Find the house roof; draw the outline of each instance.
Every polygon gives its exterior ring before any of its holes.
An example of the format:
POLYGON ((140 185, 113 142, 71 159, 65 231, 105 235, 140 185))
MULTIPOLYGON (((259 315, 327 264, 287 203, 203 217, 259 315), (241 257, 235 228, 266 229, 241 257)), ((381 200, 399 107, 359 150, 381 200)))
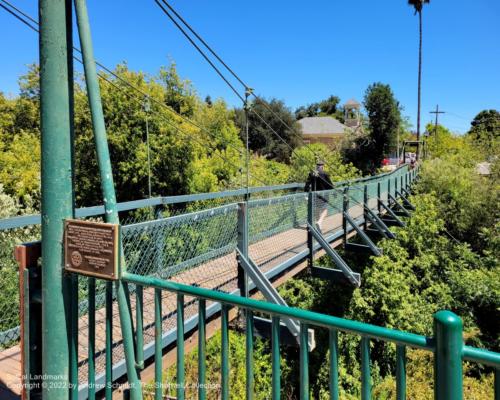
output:
POLYGON ((303 135, 325 135, 338 134, 336 135, 344 134, 347 127, 334 118, 327 116, 325 117, 307 117, 300 120, 298 122, 301 126, 303 135))

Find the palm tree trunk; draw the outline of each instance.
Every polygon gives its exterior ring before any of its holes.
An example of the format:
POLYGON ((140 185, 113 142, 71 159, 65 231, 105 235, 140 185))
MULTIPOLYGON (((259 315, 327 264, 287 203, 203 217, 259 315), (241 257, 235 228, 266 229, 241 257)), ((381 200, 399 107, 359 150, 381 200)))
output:
POLYGON ((419 11, 419 54, 418 77, 418 97, 417 120, 417 151, 416 155, 417 161, 420 157, 420 125, 421 103, 421 80, 422 58, 422 13, 423 12, 419 11))

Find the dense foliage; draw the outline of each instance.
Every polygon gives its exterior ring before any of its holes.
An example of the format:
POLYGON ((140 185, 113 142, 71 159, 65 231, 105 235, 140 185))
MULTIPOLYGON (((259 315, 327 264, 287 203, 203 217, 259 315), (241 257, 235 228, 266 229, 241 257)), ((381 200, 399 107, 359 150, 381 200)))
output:
POLYGON ((344 153, 347 161, 351 162, 359 169, 366 173, 373 173, 381 167, 382 161, 396 143, 396 139, 401 127, 402 120, 400 106, 393 93, 389 85, 378 83, 374 83, 367 88, 364 99, 364 106, 366 110, 369 121, 368 135, 359 137, 355 141, 353 146, 345 149, 344 153))
POLYGON ((294 116, 283 101, 274 98, 268 101, 257 96, 254 101, 249 103, 249 108, 246 117, 244 109, 235 109, 235 121, 239 129, 242 141, 246 141, 246 119, 248 117, 249 133, 249 148, 256 153, 261 156, 281 162, 288 163, 295 148, 302 144, 302 136, 300 127, 296 121, 294 116))
MULTIPOLYGON (((500 165, 498 154, 498 112, 491 110, 478 114, 467 137, 455 136, 440 125, 427 141, 432 158, 422 165, 421 178, 411 200, 417 207, 405 228, 392 228, 397 235, 395 240, 380 240, 377 244, 384 254, 376 257, 343 253, 344 257, 362 276, 362 286, 356 289, 312 278, 306 274, 288 281, 279 290, 290 305, 320 312, 427 335, 432 334, 432 314, 440 309, 450 309, 464 318, 466 342, 496 350, 500 350, 500 235, 500 203, 499 199, 500 165), (491 161, 491 175, 478 176, 477 162, 491 161)), ((149 130, 153 194, 177 194, 212 191, 244 186, 246 182, 244 135, 245 118, 242 110, 231 110, 222 100, 200 99, 191 84, 178 76, 174 65, 161 69, 155 77, 129 70, 126 65, 119 65, 114 71, 119 78, 109 75, 100 83, 118 200, 122 201, 146 197, 148 180, 146 126, 149 130), (144 106, 146 99, 134 93, 122 79, 126 79, 148 95, 150 110, 144 106)), ((374 173, 401 129, 400 107, 389 86, 377 83, 368 88, 364 101, 370 122, 368 134, 359 138, 345 155, 351 163, 321 143, 301 147, 300 134, 294 116, 281 100, 254 101, 250 115, 250 185, 273 184, 304 180, 320 157, 333 181, 352 179, 364 172, 374 173), (286 144, 277 138, 257 114, 285 139, 286 144)), ((39 92, 36 65, 20 81, 20 96, 10 99, 0 93, 0 218, 37 212, 39 205, 39 165, 40 161, 39 92)), ((78 206, 101 203, 100 190, 90 117, 84 83, 79 81, 75 85, 76 178, 78 206)), ((17 243, 38 238, 38 228, 0 232, 0 331, 17 327, 17 269, 12 257, 12 248, 17 243)), ((360 398, 359 338, 351 335, 340 335, 340 377, 342 396, 348 399, 360 398)), ((394 398, 394 347, 372 342, 374 397, 394 398)), ((432 399, 431 358, 422 351, 410 351, 408 355, 408 398, 432 399)), ((328 398, 328 355, 327 332, 316 330, 317 347, 311 354, 311 388, 314 398, 328 398)), ((244 338, 236 325, 231 333, 231 389, 236 399, 244 396, 244 338)), ((268 398, 270 394, 270 343, 258 340, 255 347, 256 398, 268 398)), ((296 398, 299 384, 298 353, 297 348, 282 348, 282 398, 296 398)), ((491 397, 492 379, 490 370, 466 365, 466 396, 482 400, 491 397)), ((207 344, 209 382, 219 382, 220 334, 207 344)), ((339 114, 338 97, 332 96, 326 100, 297 111, 314 115, 335 115, 339 114)), ((186 359, 188 381, 196 382, 196 351, 186 359)), ((166 379, 172 384, 175 380, 174 369, 168 369, 166 379)), ((321 265, 332 267, 328 259, 322 259, 321 265)))
POLYGON ((471 128, 468 133, 471 138, 481 149, 488 157, 498 156, 500 149, 500 112, 491 108, 490 110, 484 110, 477 114, 471 123, 471 128))
POLYGON ((295 116, 297 120, 307 117, 324 116, 331 116, 337 119, 341 122, 344 122, 344 111, 342 106, 339 106, 340 102, 340 97, 331 94, 328 98, 316 103, 312 103, 306 106, 301 106, 295 110, 295 116))

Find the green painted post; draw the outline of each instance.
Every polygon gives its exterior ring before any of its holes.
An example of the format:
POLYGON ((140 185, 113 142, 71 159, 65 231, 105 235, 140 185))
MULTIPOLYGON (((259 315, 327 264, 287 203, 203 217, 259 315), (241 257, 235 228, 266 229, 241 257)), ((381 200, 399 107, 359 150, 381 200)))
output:
POLYGON ((381 184, 379 180, 377 183, 377 197, 379 200, 378 199, 377 204, 378 213, 380 216, 382 209, 382 207, 380 203, 381 199, 381 184))
MULTIPOLYGON (((307 213, 307 217, 308 223, 312 226, 314 226, 314 194, 310 191, 308 194, 307 213)), ((307 246, 309 251, 308 260, 308 267, 311 268, 314 266, 314 250, 313 252, 314 243, 312 234, 308 228, 307 233, 307 246)))
POLYGON ((434 337, 436 346, 434 360, 434 391, 436 400, 460 400, 463 398, 462 357, 463 344, 462 331, 463 326, 460 318, 452 312, 443 310, 438 312, 434 316, 434 337))
POLYGON ((368 337, 362 337, 360 347, 361 345, 361 378, 362 376, 361 399, 364 400, 371 400, 371 381, 370 358, 370 342, 368 337))
MULTIPOLYGON (((387 193, 390 194, 391 192, 391 180, 389 177, 387 180, 387 193)), ((387 206, 390 207, 391 205, 391 200, 389 196, 387 196, 387 206)))
POLYGON ((135 291, 136 299, 136 348, 136 362, 139 369, 144 369, 144 347, 143 324, 143 302, 144 298, 143 293, 143 287, 140 285, 136 285, 136 293, 135 291))
POLYGON ((70 311, 71 307, 70 295, 71 281, 63 276, 63 253, 62 244, 64 219, 74 217, 74 206, 72 148, 72 92, 73 84, 71 66, 72 53, 71 32, 71 2, 64 0, 39 0, 40 28, 39 52, 40 56, 40 87, 41 145, 41 203, 42 225, 42 345, 44 353, 42 359, 42 372, 46 377, 42 391, 43 398, 56 400, 69 398, 68 382, 70 378, 70 353, 71 333, 68 328, 71 323, 70 311))
MULTIPOLYGON (((75 0, 75 7, 80 40, 84 64, 85 76, 92 120, 93 129, 101 181, 106 222, 119 223, 111 164, 99 87, 93 51, 88 13, 85 0, 75 0)), ((137 372, 136 367, 130 310, 127 305, 127 297, 123 282, 119 279, 116 283, 116 291, 121 325, 128 379, 131 389, 131 400, 142 400, 142 391, 137 372)), ((121 248, 120 261, 120 270, 124 268, 123 253, 121 248)))
POLYGON ((177 294, 177 361, 177 400, 184 400, 185 396, 185 379, 184 356, 184 295, 180 294, 177 294))
POLYGON ((309 400, 309 356, 308 333, 308 324, 301 322, 300 327, 300 386, 300 400, 309 400))
POLYGON ((345 214, 349 212, 349 188, 350 187, 346 186, 343 191, 343 212, 342 217, 343 239, 343 245, 346 246, 348 239, 347 225, 347 221, 345 217, 345 214))
POLYGON ((88 278, 88 365, 88 400, 95 400, 96 393, 95 386, 95 324, 96 310, 95 297, 96 295, 95 278, 88 278))
MULTIPOLYGON (((366 207, 369 207, 368 202, 368 185, 366 184, 364 185, 363 196, 363 202, 366 207)), ((368 224, 367 222, 368 218, 367 217, 367 213, 366 209, 363 209, 364 224, 364 228, 366 232, 368 228, 368 224)))
POLYGON ((71 274, 70 278, 71 280, 71 311, 70 315, 71 321, 71 326, 69 334, 70 336, 70 351, 69 355, 70 359, 70 400, 78 400, 78 385, 79 381, 78 374, 78 347, 79 325, 79 303, 78 286, 79 278, 77 274, 71 274))
POLYGON ((105 344, 106 342, 105 357, 105 381, 106 379, 105 396, 106 400, 111 400, 113 391, 112 390, 112 384, 113 380, 112 373, 112 352, 113 350, 112 345, 113 341, 112 335, 113 325, 112 321, 113 317, 113 286, 112 282, 106 282, 106 290, 105 294, 106 298, 105 315, 106 323, 105 344))
POLYGON ((403 345, 397 345, 396 350, 396 394, 397 400, 406 400, 406 347, 403 345))
MULTIPOLYGON (((248 239, 249 228, 248 213, 248 202, 240 202, 238 210, 237 231, 237 246, 241 253, 244 257, 248 257, 248 248, 249 244, 248 239)), ((240 290, 240 295, 245 297, 249 297, 248 286, 248 277, 242 266, 238 262, 238 286, 240 290)))
POLYGON ((221 314, 221 400, 229 400, 229 375, 230 371, 229 356, 229 306, 223 303, 221 314))
POLYGON ((338 332, 334 329, 329 329, 329 351, 330 373, 330 380, 329 384, 330 394, 330 400, 338 400, 339 398, 338 363, 338 332))
POLYGON ((254 397, 254 370, 253 347, 254 325, 253 312, 247 308, 245 311, 246 321, 246 400, 252 400, 254 397))
POLYGON ((163 400, 163 380, 162 371, 163 367, 162 362, 162 324, 163 320, 162 315, 162 293, 161 289, 155 289, 154 295, 155 319, 154 317, 155 331, 155 351, 154 355, 155 369, 155 400, 163 400))
POLYGON ((198 324, 198 384, 199 382, 198 390, 198 400, 205 400, 206 398, 206 332, 206 301, 203 299, 199 299, 198 324))
POLYGON ((280 400, 280 374, 281 376, 280 367, 280 342, 279 338, 280 330, 280 316, 272 316, 272 330, 271 334, 272 350, 272 400, 280 400))

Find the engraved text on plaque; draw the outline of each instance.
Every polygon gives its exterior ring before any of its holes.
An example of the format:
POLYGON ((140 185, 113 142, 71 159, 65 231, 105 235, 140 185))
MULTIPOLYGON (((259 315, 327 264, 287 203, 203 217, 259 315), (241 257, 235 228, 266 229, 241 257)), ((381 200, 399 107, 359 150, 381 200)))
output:
POLYGON ((113 280, 118 278, 117 268, 118 266, 118 233, 119 227, 117 224, 113 224, 75 220, 65 220, 64 242, 65 262, 65 269, 70 271, 103 279, 113 280))

